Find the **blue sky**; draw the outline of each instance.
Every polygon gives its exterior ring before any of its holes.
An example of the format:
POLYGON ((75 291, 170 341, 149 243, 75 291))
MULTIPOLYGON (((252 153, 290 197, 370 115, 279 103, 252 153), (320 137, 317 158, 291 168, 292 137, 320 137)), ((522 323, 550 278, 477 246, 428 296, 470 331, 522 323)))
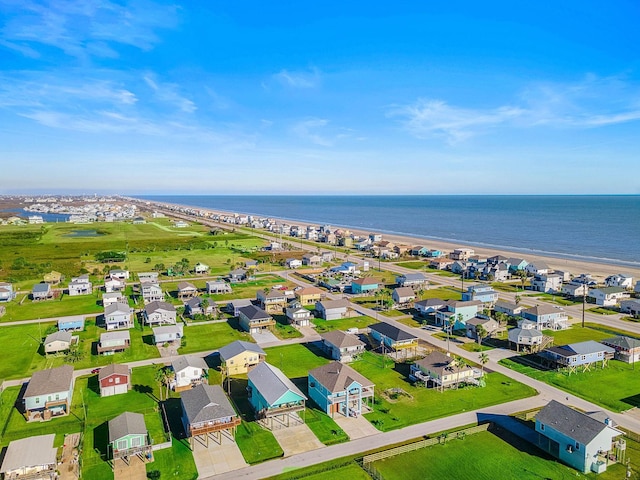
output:
POLYGON ((280 194, 364 193, 397 194, 640 193, 640 3, 618 0, 614 8, 600 1, 533 2, 521 7, 515 2, 383 2, 131 1, 0 0, 0 193, 45 192, 109 193, 280 194))

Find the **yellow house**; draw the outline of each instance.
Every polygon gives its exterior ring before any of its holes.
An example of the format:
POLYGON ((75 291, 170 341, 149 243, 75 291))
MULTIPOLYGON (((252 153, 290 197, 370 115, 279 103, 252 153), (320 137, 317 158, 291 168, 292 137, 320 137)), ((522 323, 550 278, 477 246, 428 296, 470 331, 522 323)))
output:
POLYGON ((316 302, 321 301, 324 296, 324 292, 320 289, 312 286, 313 287, 306 287, 296 291, 295 295, 302 306, 311 305, 315 305, 316 302))
POLYGON ((245 341, 237 340, 219 349, 222 371, 227 375, 231 375, 246 374, 257 365, 265 360, 266 353, 259 345, 245 341))
POLYGON ((59 272, 55 271, 51 271, 51 272, 44 275, 44 282, 50 284, 54 284, 54 285, 58 284, 62 281, 63 277, 63 275, 59 272))

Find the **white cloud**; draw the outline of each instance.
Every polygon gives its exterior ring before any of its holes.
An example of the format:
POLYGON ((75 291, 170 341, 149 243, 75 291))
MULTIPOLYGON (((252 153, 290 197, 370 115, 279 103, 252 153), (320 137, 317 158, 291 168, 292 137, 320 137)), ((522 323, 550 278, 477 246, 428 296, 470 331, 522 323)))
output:
POLYGON ((303 89, 316 87, 320 82, 320 72, 315 68, 310 71, 302 71, 292 72, 285 69, 274 75, 273 76, 274 79, 283 85, 290 87, 303 89))
POLYGON ((43 46, 58 48, 68 55, 76 57, 117 57, 116 45, 128 45, 144 50, 150 50, 159 40, 156 30, 176 27, 178 7, 158 4, 149 0, 120 3, 108 0, 85 0, 80 2, 73 0, 46 0, 42 1, 26 0, 19 1, 9 0, 3 3, 9 18, 0 32, 4 40, 0 44, 33 58, 43 46))
POLYGON ((400 118, 407 131, 417 138, 442 137, 452 144, 463 141, 473 136, 501 126, 525 128, 544 126, 560 128, 593 128, 640 120, 640 88, 617 77, 596 77, 590 74, 583 81, 569 84, 540 83, 529 85, 511 104, 484 109, 465 108, 448 104, 445 100, 420 98, 413 104, 392 107, 388 113, 389 117, 400 118))
POLYGON ((329 124, 328 119, 312 118, 296 123, 291 130, 300 138, 321 146, 333 146, 333 141, 317 132, 318 130, 323 128, 329 124))
POLYGON ((171 105, 186 113, 194 113, 197 109, 196 104, 191 100, 183 96, 179 92, 179 87, 177 84, 167 83, 159 83, 153 74, 146 74, 143 78, 147 85, 153 90, 156 97, 163 102, 171 105))

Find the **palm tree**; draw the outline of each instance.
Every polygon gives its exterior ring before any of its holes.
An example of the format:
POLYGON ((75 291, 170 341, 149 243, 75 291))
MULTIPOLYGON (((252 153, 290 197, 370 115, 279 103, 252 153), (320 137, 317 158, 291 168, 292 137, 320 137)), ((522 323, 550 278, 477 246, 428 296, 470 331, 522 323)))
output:
POLYGON ((481 369, 483 373, 484 371, 484 365, 488 363, 489 361, 489 357, 487 353, 485 352, 481 352, 479 356, 479 358, 481 365, 481 369))
POLYGON ((160 400, 161 402, 163 400, 163 396, 162 394, 163 390, 162 388, 166 380, 166 374, 165 369, 166 368, 162 367, 161 368, 157 370, 155 374, 155 379, 157 383, 158 381, 159 386, 160 400))
POLYGON ((200 305, 202 309, 205 315, 209 306, 209 301, 207 298, 203 298, 200 303, 200 305))
POLYGON ((521 301, 521 295, 516 294, 515 297, 515 304, 518 305, 521 301))
POLYGON ((457 374, 456 389, 458 386, 460 374, 460 371, 469 366, 468 365, 467 360, 462 357, 457 357, 455 360, 457 368, 457 374))
POLYGON ((476 335, 479 346, 481 346, 482 340, 482 339, 488 335, 488 333, 486 329, 481 325, 477 325, 476 328, 476 335))

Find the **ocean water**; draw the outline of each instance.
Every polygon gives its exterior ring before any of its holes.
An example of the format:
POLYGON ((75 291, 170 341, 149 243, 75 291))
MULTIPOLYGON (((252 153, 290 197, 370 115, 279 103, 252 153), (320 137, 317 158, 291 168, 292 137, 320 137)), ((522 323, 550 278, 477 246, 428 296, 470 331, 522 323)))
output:
POLYGON ((146 200, 178 204, 215 210, 249 214, 342 227, 349 227, 385 233, 404 234, 424 238, 426 247, 429 239, 522 252, 608 263, 640 267, 640 195, 604 196, 342 196, 175 196, 138 196, 146 200))

